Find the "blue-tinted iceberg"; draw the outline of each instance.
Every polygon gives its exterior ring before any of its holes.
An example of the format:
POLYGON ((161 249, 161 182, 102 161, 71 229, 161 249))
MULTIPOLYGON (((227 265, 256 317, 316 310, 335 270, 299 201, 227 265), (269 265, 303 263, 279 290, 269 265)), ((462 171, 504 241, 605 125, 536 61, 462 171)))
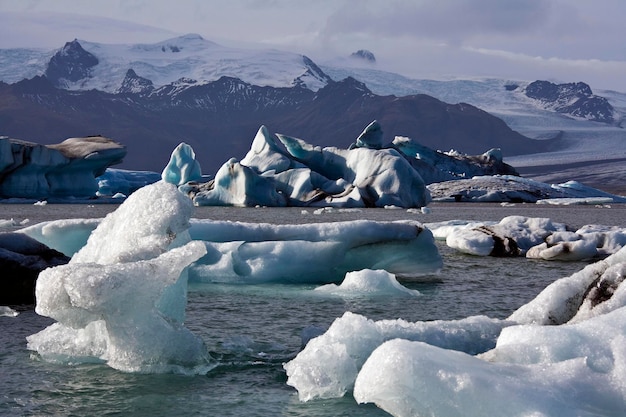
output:
POLYGON ((203 342, 184 327, 187 287, 186 267, 207 252, 202 242, 191 242, 187 231, 192 210, 191 202, 172 185, 161 182, 143 188, 135 193, 114 212, 108 215, 91 234, 86 244, 72 258, 69 264, 45 270, 40 275, 36 285, 37 313, 53 318, 59 322, 28 338, 28 348, 36 351, 46 360, 65 363, 88 361, 103 361, 113 368, 129 372, 159 372, 204 373, 214 366, 203 342))
MULTIPOLYGON (((193 263, 189 269, 190 279, 196 282, 263 283, 272 282, 295 283, 339 283, 347 272, 365 269, 383 269, 405 280, 421 280, 424 275, 435 273, 441 269, 442 261, 431 232, 417 221, 382 222, 365 220, 346 222, 318 223, 295 225, 282 225, 191 219, 189 232, 191 239, 203 242, 208 253, 193 263)), ((39 223, 19 231, 71 257, 83 247, 101 220, 97 219, 68 219, 39 223)), ((123 234, 125 230, 119 229, 117 233, 123 234)), ((127 250, 134 251, 132 245, 127 250)))
POLYGON ((42 145, 0 137, 0 197, 9 198, 50 199, 86 198, 95 196, 98 189, 96 178, 104 173, 107 167, 121 162, 126 154, 125 147, 109 139, 99 136, 94 137, 70 138, 59 144, 51 145, 42 145))
MULTIPOLYGON (((261 126, 254 139, 250 150, 241 161, 232 159, 221 167, 214 181, 184 186, 183 190, 193 198, 196 205, 236 205, 364 207, 424 207, 431 201, 426 184, 479 174, 515 174, 515 170, 502 162, 502 155, 497 149, 478 156, 447 154, 429 149, 408 138, 396 137, 392 143, 384 145, 382 127, 375 121, 368 125, 349 149, 340 149, 333 147, 322 148, 310 144, 301 139, 279 134, 272 135, 265 126, 261 126)), ((171 176, 170 182, 177 183, 178 175, 166 168, 163 178, 171 176)))
POLYGON ((443 264, 431 232, 416 221, 383 222, 363 220, 347 222, 321 223, 294 225, 281 225, 202 220, 193 220, 190 232, 192 239, 204 241, 208 254, 192 265, 190 269, 190 280, 206 282, 255 283, 273 282, 290 283, 323 283, 340 282, 347 272, 365 269, 383 269, 403 279, 419 279, 422 275, 437 272, 443 264))
POLYGON ((191 181, 197 181, 202 179, 202 174, 200 165, 196 158, 195 153, 191 147, 185 143, 181 143, 176 147, 172 153, 168 163, 162 172, 162 177, 163 181, 171 183, 175 185, 182 185, 191 181))

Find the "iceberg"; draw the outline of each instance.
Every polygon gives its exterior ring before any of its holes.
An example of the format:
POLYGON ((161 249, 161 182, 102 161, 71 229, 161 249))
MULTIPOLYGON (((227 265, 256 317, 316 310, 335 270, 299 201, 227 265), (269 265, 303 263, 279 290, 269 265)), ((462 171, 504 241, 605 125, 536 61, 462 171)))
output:
POLYGON ((296 388, 301 401, 307 401, 317 398, 333 398, 340 397, 351 391, 361 368, 373 351, 386 341, 399 338, 415 341, 422 341, 443 348, 457 350, 475 354, 489 350, 495 346, 496 339, 503 327, 513 323, 481 316, 477 316, 455 321, 436 321, 411 323, 401 319, 373 321, 361 315, 346 312, 343 316, 335 320, 324 334, 310 340, 299 354, 292 360, 283 365, 288 377, 287 384, 296 388))
POLYGON ((96 178, 98 185, 98 190, 95 195, 101 198, 106 197, 110 197, 114 198, 119 195, 128 196, 140 188, 158 181, 162 178, 158 173, 149 171, 135 171, 111 168, 107 168, 103 174, 96 178))
POLYGON ((533 300, 520 308, 505 320, 495 320, 483 316, 451 321, 409 323, 402 320, 384 320, 376 322, 349 312, 334 321, 326 332, 310 340, 299 354, 284 366, 288 376, 287 384, 296 387, 301 401, 342 396, 352 391, 355 400, 360 403, 373 403, 394 416, 433 415, 450 416, 519 415, 538 416, 572 415, 581 416, 621 416, 626 405, 626 286, 622 285, 626 277, 626 247, 616 253, 548 286, 533 300))
POLYGON ((404 280, 419 280, 422 275, 438 272, 442 266, 442 260, 430 231, 417 221, 397 221, 391 222, 362 220, 346 222, 318 223, 295 225, 279 225, 193 219, 191 223, 190 234, 192 239, 204 241, 208 254, 190 266, 190 280, 197 282, 222 282, 251 284, 272 282, 289 283, 325 283, 340 282, 347 272, 368 269, 382 269, 404 280))
MULTIPOLYGON (((163 178, 178 185, 193 198, 196 205, 280 206, 357 207, 424 207, 432 200, 425 184, 465 177, 470 174, 516 174, 515 170, 503 162, 501 152, 495 149, 478 156, 469 156, 456 153, 452 155, 429 149, 408 138, 396 137, 392 143, 385 146, 382 128, 377 121, 372 121, 348 149, 314 146, 301 139, 281 134, 272 135, 264 125, 260 127, 246 156, 240 162, 233 158, 222 166, 212 181, 200 184, 181 185, 178 169, 168 165, 163 173, 163 178)), ((173 159, 191 161, 192 152, 183 155, 178 147, 172 154, 173 159)))
MULTIPOLYGON (((342 222, 284 225, 191 219, 188 232, 191 239, 203 242, 208 253, 191 264, 189 270, 189 279, 194 282, 220 282, 254 284, 271 282, 280 283, 340 283, 347 272, 368 269, 383 269, 403 280, 421 280, 425 274, 437 273, 442 268, 442 260, 431 232, 417 221, 377 221, 363 220, 342 222)), ((41 223, 24 228, 19 231, 68 256, 73 256, 86 245, 90 236, 102 220, 98 219, 67 219, 41 223)), ((135 250, 132 243, 127 249, 129 253, 135 250)), ((123 225, 116 233, 124 234, 123 225)))
POLYGON ((340 285, 334 284, 328 284, 315 288, 316 293, 346 297, 373 296, 418 296, 421 294, 416 290, 411 290, 403 286, 397 281, 395 276, 384 270, 367 270, 348 272, 340 285))
POLYGON ((192 203, 172 185, 164 182, 159 182, 134 192, 116 211, 109 214, 90 235, 86 244, 72 258, 68 264, 47 269, 40 274, 36 286, 36 313, 58 320, 53 325, 27 338, 29 350, 37 351, 44 360, 65 363, 88 362, 103 362, 120 371, 149 373, 156 372, 205 373, 214 366, 204 343, 184 326, 187 286, 186 267, 207 252, 202 242, 192 242, 187 231, 192 210, 192 203))
POLYGON ((179 186, 191 181, 196 181, 202 179, 201 167, 199 163, 196 159, 195 154, 191 146, 185 143, 181 143, 176 147, 172 153, 168 163, 162 172, 162 180, 173 184, 179 186))
POLYGON ((51 199, 84 198, 94 197, 98 189, 96 178, 104 173, 107 167, 121 162, 126 154, 125 147, 107 138, 100 136, 70 138, 58 144, 52 145, 41 145, 0 136, 0 196, 6 198, 51 199))

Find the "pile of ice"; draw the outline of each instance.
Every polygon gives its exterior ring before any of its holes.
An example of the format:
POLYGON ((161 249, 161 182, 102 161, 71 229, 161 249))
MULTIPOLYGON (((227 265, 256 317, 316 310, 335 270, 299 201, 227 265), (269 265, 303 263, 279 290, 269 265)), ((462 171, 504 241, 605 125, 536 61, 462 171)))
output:
POLYGON ((560 184, 548 184, 512 175, 497 175, 489 176, 479 175, 472 178, 433 183, 427 187, 431 194, 433 201, 444 202, 522 202, 544 204, 591 204, 626 203, 626 197, 612 194, 572 181, 560 184))
POLYGON ((464 253, 481 256, 524 256, 537 259, 569 261, 582 260, 604 257, 617 252, 626 245, 626 229, 615 227, 607 227, 599 225, 586 225, 575 231, 568 230, 565 224, 554 222, 547 218, 531 218, 520 216, 507 216, 499 222, 474 222, 458 220, 426 224, 437 240, 445 240, 448 246, 464 253))
POLYGON ((183 166, 193 167, 196 163, 190 151, 178 148, 172 153, 172 160, 179 161, 172 166, 171 161, 162 174, 163 179, 178 185, 193 198, 195 205, 272 206, 401 207, 422 207, 430 203, 430 195, 426 187, 428 183, 479 174, 515 173, 513 168, 503 163, 500 152, 494 149, 480 156, 450 155, 427 148, 408 138, 397 136, 391 144, 383 145, 383 131, 377 121, 367 126, 350 149, 326 148, 311 145, 303 140, 280 134, 271 135, 265 126, 261 126, 247 155, 240 161, 232 158, 219 169, 213 180, 200 184, 182 185, 180 171, 183 166))
POLYGON ((571 415, 582 416, 621 416, 626 408, 626 286, 622 284, 626 276, 626 247, 615 254, 549 286, 534 300, 517 310, 506 320, 495 320, 484 317, 474 317, 456 321, 408 323, 402 320, 375 322, 349 312, 337 319, 324 334, 311 340, 296 358, 284 365, 288 375, 288 384, 296 387, 301 401, 342 396, 351 391, 358 403, 373 403, 395 416, 421 415, 460 416, 508 415, 541 416, 571 415))
POLYGON ((192 203, 171 184, 160 182, 140 189, 114 212, 108 215, 91 234, 86 244, 72 258, 69 264, 45 270, 39 276, 36 287, 36 312, 59 321, 42 331, 28 337, 28 348, 37 351, 44 360, 65 363, 103 361, 113 368, 130 372, 156 372, 205 373, 214 365, 201 339, 192 334, 183 324, 187 299, 187 278, 185 268, 205 254, 206 250, 202 242, 192 242, 187 231, 192 210, 192 203))

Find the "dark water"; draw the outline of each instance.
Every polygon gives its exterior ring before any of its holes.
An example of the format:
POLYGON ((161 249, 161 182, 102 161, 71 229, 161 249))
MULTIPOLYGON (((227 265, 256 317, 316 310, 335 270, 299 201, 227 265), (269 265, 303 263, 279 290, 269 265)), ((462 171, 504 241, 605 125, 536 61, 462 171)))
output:
MULTIPOLYGON (((186 325, 203 339, 221 366, 202 376, 150 375, 125 374, 101 365, 56 365, 40 361, 36 355, 26 349, 26 337, 49 325, 52 320, 36 315, 29 306, 21 307, 21 314, 14 318, 0 317, 0 416, 180 416, 381 416, 387 414, 373 406, 357 405, 350 395, 340 399, 299 402, 295 390, 285 384, 286 376, 281 366, 298 352, 301 342, 301 330, 311 325, 326 327, 346 311, 362 314, 374 320, 402 318, 411 321, 439 319, 456 319, 479 314, 503 318, 531 299, 549 283, 581 269, 586 263, 545 262, 518 258, 509 259, 467 256, 439 245, 445 266, 436 283, 405 285, 421 292, 422 296, 413 298, 343 298, 324 297, 312 292, 313 286, 277 285, 246 286, 213 284, 195 285, 190 289, 186 325)), ((564 207, 525 205, 508 206, 473 204, 435 205, 430 214, 410 213, 405 210, 364 210, 357 212, 333 212, 317 215, 310 208, 305 215, 301 209, 245 209, 204 207, 196 209, 195 217, 256 222, 291 223, 345 221, 362 218, 385 220, 408 218, 428 223, 454 219, 471 220, 498 220, 509 215, 548 217, 576 228, 589 223, 626 227, 626 207, 617 205, 607 208, 582 206, 564 207)), ((56 205, 41 206, 21 205, 1 205, 0 219, 30 220, 30 225, 48 219, 102 217, 116 206, 56 205)))

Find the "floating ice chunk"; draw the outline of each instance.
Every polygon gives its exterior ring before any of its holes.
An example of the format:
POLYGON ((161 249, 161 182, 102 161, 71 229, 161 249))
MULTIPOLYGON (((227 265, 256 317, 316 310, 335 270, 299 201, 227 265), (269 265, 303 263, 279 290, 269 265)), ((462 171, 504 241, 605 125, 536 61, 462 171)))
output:
POLYGON ((616 197, 580 197, 578 198, 557 198, 536 200, 536 204, 563 205, 586 205, 607 204, 621 201, 616 201, 616 197))
POLYGON ((599 371, 588 364, 584 357, 545 364, 523 365, 488 362, 467 354, 439 348, 423 343, 404 340, 391 340, 376 349, 364 364, 355 382, 354 397, 358 403, 372 403, 395 416, 459 416, 468 417, 509 415, 514 416, 620 416, 626 408, 624 374, 626 359, 626 351, 623 347, 624 337, 620 335, 606 343, 611 346, 612 357, 610 371, 599 371))
POLYGON ((185 143, 180 143, 174 150, 171 155, 170 160, 162 172, 161 177, 163 181, 179 186, 191 181, 196 181, 202 179, 202 174, 200 165, 191 146, 185 143))
POLYGON ((585 240, 581 239, 576 241, 557 242, 552 244, 545 242, 532 247, 527 252, 525 257, 530 258, 549 260, 574 261, 590 259, 596 256, 598 252, 596 248, 595 240, 585 240))
MULTIPOLYGON (((597 312, 607 312, 606 307, 616 308, 622 304, 614 304, 622 298, 617 298, 609 304, 605 304, 615 291, 616 284, 608 285, 611 281, 619 283, 617 278, 612 277, 611 266, 626 263, 626 247, 621 250, 605 259, 587 266, 571 276, 559 279, 544 289, 537 297, 514 312, 508 319, 519 323, 551 325, 567 323, 573 319, 587 300, 590 306, 595 306, 597 312), (607 281, 605 285, 599 285, 603 279, 607 281)), ((589 317, 589 311, 584 316, 589 317)))
POLYGON ((335 320, 324 334, 309 341, 305 348, 291 361, 284 365, 288 378, 287 384, 297 388, 300 400, 307 401, 316 398, 327 398, 340 397, 351 390, 359 370, 370 354, 385 341, 397 338, 423 341, 447 348, 463 350, 473 354, 486 351, 495 346, 495 341, 502 328, 512 323, 480 316, 454 321, 440 321, 409 323, 403 320, 384 320, 376 322, 359 315, 348 312, 341 317, 335 320))
POLYGON ((208 254, 190 268, 190 278, 197 281, 244 283, 279 282, 296 283, 319 283, 340 282, 347 272, 365 269, 383 269, 403 279, 415 279, 427 273, 437 272, 443 265, 431 232, 416 221, 382 222, 363 220, 344 222, 292 225, 252 224, 248 223, 199 220, 194 220, 190 231, 192 239, 205 241, 208 254))
POLYGON ((158 305, 164 289, 177 283, 185 267, 206 252, 201 242, 191 242, 185 246, 171 250, 153 259, 142 261, 103 265, 74 263, 46 270, 40 274, 37 284, 37 313, 56 319, 62 323, 50 330, 46 329, 28 338, 29 349, 38 351, 45 359, 54 361, 75 360, 76 352, 85 352, 79 356, 94 356, 105 361, 110 367, 127 372, 206 372, 209 368, 209 356, 203 343, 179 322, 171 320, 159 310, 158 305), (69 339, 76 334, 81 335, 78 345, 67 348, 69 339), (91 323, 104 321, 104 326, 94 324, 82 333, 75 329, 86 329, 91 323), (66 328, 69 333, 64 335, 66 328))
POLYGON ((20 314, 16 311, 7 306, 0 306, 0 317, 15 317, 19 315, 20 314))
POLYGON ((428 225, 436 229, 434 233, 440 238, 445 237, 447 245, 467 254, 484 256, 489 255, 496 256, 523 255, 530 248, 541 243, 554 232, 565 231, 567 227, 563 224, 555 223, 547 218, 531 218, 519 216, 509 216, 504 218, 498 223, 477 223, 463 222, 436 224, 428 225))
POLYGON ((142 187, 156 182, 161 180, 161 175, 155 172, 145 171, 134 171, 119 169, 108 168, 102 175, 96 178, 98 185, 98 192, 95 194, 100 197, 107 196, 114 196, 121 194, 125 197, 131 194, 142 187))
POLYGON ((185 315, 187 283, 186 267, 207 253, 203 242, 191 242, 187 230, 192 207, 190 200, 179 192, 174 185, 162 181, 142 188, 133 194, 114 212, 109 214, 90 235, 86 245, 75 254, 69 264, 45 270, 38 278, 36 290, 36 312, 54 318, 60 322, 28 338, 29 349, 38 351, 44 359, 63 362, 90 361, 103 361, 117 369, 130 372, 161 372, 204 373, 213 366, 203 342, 182 325, 185 315))
POLYGON ((394 275, 382 270, 369 270, 356 271, 347 273, 341 285, 329 284, 316 288, 315 291, 332 295, 337 295, 346 297, 363 296, 382 296, 386 295, 405 296, 418 296, 421 294, 416 290, 411 290, 401 285, 396 279, 394 275))

